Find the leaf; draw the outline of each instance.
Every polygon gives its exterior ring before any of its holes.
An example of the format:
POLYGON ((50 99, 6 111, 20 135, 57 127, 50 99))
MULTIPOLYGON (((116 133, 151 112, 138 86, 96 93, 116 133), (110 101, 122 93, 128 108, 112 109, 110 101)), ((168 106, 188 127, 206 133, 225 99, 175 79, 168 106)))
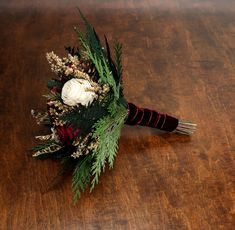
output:
POLYGON ((51 89, 54 87, 56 87, 60 89, 63 87, 63 83, 61 81, 57 80, 48 80, 47 85, 48 88, 51 89))
POLYGON ((119 83, 120 78, 119 77, 116 67, 111 57, 110 49, 107 38, 105 35, 105 40, 106 48, 107 56, 109 65, 114 77, 115 81, 116 81, 116 85, 120 84, 119 83))
POLYGON ((106 44, 108 50, 107 51, 103 50, 105 49, 101 46, 99 38, 91 24, 88 21, 79 9, 78 9, 86 27, 86 35, 83 34, 79 29, 75 29, 77 33, 79 39, 84 50, 84 54, 92 61, 99 75, 99 81, 104 84, 109 84, 111 87, 116 98, 120 97, 119 96, 119 87, 116 83, 115 77, 116 71, 115 64, 111 61, 111 57, 108 53, 108 57, 106 52, 110 53, 108 44, 106 44), (110 63, 109 60, 109 56, 110 58, 110 63))
POLYGON ((117 70, 117 73, 119 77, 119 83, 123 83, 121 82, 120 82, 122 78, 122 73, 123 71, 121 58, 122 54, 122 44, 117 41, 116 41, 114 46, 115 56, 115 62, 117 70))
POLYGON ((92 51, 93 52, 100 57, 104 56, 103 55, 102 46, 101 46, 99 38, 94 28, 88 21, 79 8, 78 9, 80 15, 83 20, 86 27, 86 40, 92 51))
POLYGON ((50 154, 56 152, 62 148, 63 148, 63 147, 53 140, 48 140, 40 144, 32 149, 34 152, 33 157, 38 157, 45 154, 50 154))

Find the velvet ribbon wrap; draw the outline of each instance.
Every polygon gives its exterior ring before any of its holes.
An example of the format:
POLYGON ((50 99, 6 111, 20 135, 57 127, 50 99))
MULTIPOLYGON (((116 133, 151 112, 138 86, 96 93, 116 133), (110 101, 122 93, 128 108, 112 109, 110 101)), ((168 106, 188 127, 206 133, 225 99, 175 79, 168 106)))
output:
POLYGON ((158 112, 154 110, 151 110, 147 108, 140 108, 136 106, 136 105, 132 103, 128 103, 128 116, 126 121, 125 124, 130 125, 138 125, 155 128, 159 129, 164 131, 171 132, 175 131, 178 127, 179 121, 177 118, 170 116, 167 114, 163 114, 158 112))

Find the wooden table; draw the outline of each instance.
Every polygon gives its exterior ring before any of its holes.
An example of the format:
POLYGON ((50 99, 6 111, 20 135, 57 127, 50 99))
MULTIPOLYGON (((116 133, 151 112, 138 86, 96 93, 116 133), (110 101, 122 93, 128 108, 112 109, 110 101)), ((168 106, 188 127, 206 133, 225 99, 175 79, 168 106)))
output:
POLYGON ((235 225, 235 166, 234 162, 235 142, 235 2, 230 0, 219 1, 180 0, 116 1, 68 1, 44 0, 6 1, 0 2, 0 86, 1 92, 0 101, 1 137, 0 156, 1 199, 0 204, 0 229, 32 230, 59 229, 84 229, 193 230, 216 229, 233 230, 235 225), (119 150, 113 171, 108 170, 101 176, 99 184, 92 193, 86 192, 76 205, 72 205, 71 177, 67 177, 59 186, 52 190, 44 192, 50 181, 56 174, 60 163, 55 161, 42 161, 33 159, 25 153, 35 144, 33 137, 45 129, 37 127, 30 113, 31 109, 45 108, 45 100, 41 95, 47 92, 46 81, 53 76, 46 61, 45 52, 53 50, 60 55, 65 55, 63 45, 77 45, 76 35, 73 31, 73 26, 82 23, 75 8, 78 4, 100 35, 105 33, 112 42, 117 37, 123 44, 123 58, 125 94, 129 101, 175 115, 181 118, 190 119, 198 123, 198 131, 191 137, 169 134, 159 134, 156 130, 140 127, 125 127, 122 133, 119 150))

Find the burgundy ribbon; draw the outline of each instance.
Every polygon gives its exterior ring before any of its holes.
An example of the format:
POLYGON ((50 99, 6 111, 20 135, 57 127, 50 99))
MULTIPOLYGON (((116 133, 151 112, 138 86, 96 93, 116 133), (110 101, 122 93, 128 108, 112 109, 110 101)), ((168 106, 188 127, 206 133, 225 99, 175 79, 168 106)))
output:
POLYGON ((174 131, 177 128, 178 124, 178 119, 173 117, 166 114, 162 114, 153 110, 152 110, 145 108, 140 108, 135 105, 132 103, 128 103, 128 111, 129 111, 127 120, 126 120, 125 124, 130 125, 138 125, 150 127, 170 132, 174 131))

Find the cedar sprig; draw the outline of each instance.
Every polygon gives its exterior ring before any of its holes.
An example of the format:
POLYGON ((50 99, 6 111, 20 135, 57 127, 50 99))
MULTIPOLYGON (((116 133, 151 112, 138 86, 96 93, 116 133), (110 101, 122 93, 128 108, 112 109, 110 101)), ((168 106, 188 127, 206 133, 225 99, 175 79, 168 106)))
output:
POLYGON ((72 189, 74 193, 74 202, 75 202, 80 198, 81 194, 81 192, 85 192, 84 191, 88 186, 90 181, 91 173, 91 167, 90 167, 92 159, 92 155, 91 154, 85 156, 80 159, 79 160, 75 168, 73 173, 72 184, 72 189))
POLYGON ((92 154, 94 158, 94 162, 92 166, 92 175, 94 176, 91 185, 90 191, 92 191, 94 187, 98 182, 100 174, 102 170, 104 171, 105 170, 105 166, 106 160, 108 160, 109 166, 111 169, 113 167, 113 163, 115 158, 118 146, 118 141, 120 137, 121 132, 121 128, 122 128, 126 118, 127 112, 126 108, 119 106, 117 109, 115 114, 111 116, 107 116, 103 118, 100 119, 94 126, 93 138, 98 138, 98 145, 92 154))
POLYGON ((97 120, 104 116, 108 114, 106 106, 107 105, 103 102, 95 101, 87 107, 81 106, 79 106, 73 110, 72 110, 65 114, 60 117, 61 118, 59 119, 68 124, 70 124, 75 128, 79 128, 80 130, 80 135, 84 136, 89 133, 92 127, 97 120))

